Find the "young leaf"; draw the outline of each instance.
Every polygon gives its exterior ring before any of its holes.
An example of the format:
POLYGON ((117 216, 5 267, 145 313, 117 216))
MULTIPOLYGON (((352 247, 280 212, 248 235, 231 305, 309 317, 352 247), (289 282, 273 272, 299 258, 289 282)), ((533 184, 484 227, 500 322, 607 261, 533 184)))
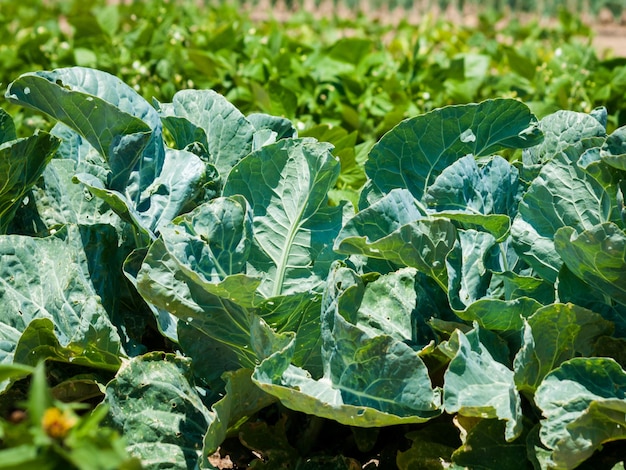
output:
POLYGON ((486 298, 482 298, 472 303, 464 310, 456 310, 455 313, 458 317, 470 322, 476 322, 483 328, 496 331, 520 331, 523 327, 523 318, 527 318, 543 305, 534 299, 526 297, 510 300, 505 300, 486 298))
POLYGON ((529 167, 545 163, 572 145, 577 147, 581 154, 587 139, 591 139, 594 144, 600 143, 593 138, 603 139, 606 135, 606 128, 593 115, 565 110, 560 110, 543 118, 539 122, 538 127, 544 135, 544 140, 540 143, 523 151, 522 159, 524 166, 529 167))
POLYGON ((389 194, 357 214, 345 224, 335 241, 335 250, 340 253, 351 254, 360 254, 370 257, 387 260, 402 266, 413 267, 433 278, 446 292, 448 283, 445 259, 455 243, 457 234, 454 225, 446 219, 435 219, 425 218, 418 209, 416 202, 412 195, 406 190, 392 190, 389 194))
POLYGON ((492 157, 483 165, 479 167, 477 161, 471 154, 458 160, 442 171, 424 195, 424 203, 438 211, 464 210, 470 213, 485 214, 499 214, 514 215, 519 198, 519 177, 518 170, 502 157, 496 156, 492 157))
POLYGON ((198 206, 192 211, 173 220, 173 223, 162 228, 162 238, 169 251, 178 261, 183 271, 198 282, 218 282, 233 274, 244 273, 252 243, 252 211, 246 200, 240 196, 234 196, 230 198, 218 198, 198 206))
POLYGON ((620 127, 608 136, 606 140, 600 149, 600 156, 603 162, 615 168, 626 171, 626 127, 620 127))
MULTIPOLYGON (((298 133, 293 124, 290 120, 282 117, 269 115, 262 113, 253 113, 246 116, 247 119, 254 128, 256 133, 266 130, 268 130, 275 134, 275 141, 287 138, 296 138, 298 133)), ((327 140, 325 139, 317 139, 320 140, 327 140)))
POLYGON ((472 230, 458 230, 458 239, 446 258, 446 264, 448 275, 448 292, 451 308, 458 310, 462 310, 476 301, 485 297, 494 271, 499 271, 499 259, 500 251, 494 237, 489 233, 472 230))
POLYGON ((514 216, 521 196, 518 170, 501 157, 493 156, 480 168, 472 154, 458 160, 443 171, 425 193, 423 202, 436 211, 435 215, 447 217, 461 222, 464 227, 481 226, 500 240, 507 236, 510 226, 510 217, 514 216))

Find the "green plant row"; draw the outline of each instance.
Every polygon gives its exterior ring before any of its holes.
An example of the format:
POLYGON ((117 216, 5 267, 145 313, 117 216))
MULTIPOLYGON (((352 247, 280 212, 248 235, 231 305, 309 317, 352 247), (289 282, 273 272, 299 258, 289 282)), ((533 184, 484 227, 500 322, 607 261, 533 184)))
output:
POLYGON ((147 101, 117 77, 93 68, 74 67, 22 74, 7 87, 6 101, 41 112, 57 122, 52 129, 19 139, 11 115, 0 111, 0 330, 0 461, 12 468, 38 468, 43 462, 85 468, 160 468, 216 468, 216 452, 235 442, 249 453, 245 462, 255 468, 362 468, 372 457, 400 468, 624 469, 622 442, 626 437, 626 213, 624 209, 626 126, 609 132, 604 107, 587 113, 561 110, 538 119, 523 102, 508 97, 445 107, 401 121, 372 145, 362 165, 366 181, 354 204, 337 192, 337 180, 353 169, 328 141, 298 135, 297 124, 282 116, 242 112, 215 90, 180 90, 167 102, 147 101), (82 411, 64 401, 98 405, 82 411))
MULTIPOLYGON (((588 112, 598 106, 606 106, 611 130, 625 123, 624 104, 626 65, 622 59, 602 59, 590 44, 591 30, 563 9, 558 25, 546 28, 533 21, 525 25, 513 19, 503 28, 497 24, 502 16, 486 10, 477 27, 468 28, 426 15, 418 26, 403 22, 397 26, 372 21, 361 14, 351 19, 316 17, 301 12, 280 23, 271 18, 253 23, 248 16, 255 8, 201 5, 196 2, 159 2, 152 0, 115 5, 104 2, 44 2, 29 0, 5 5, 0 13, 0 58, 3 64, 0 80, 5 86, 15 77, 30 70, 46 70, 77 65, 97 68, 118 76, 149 100, 170 101, 177 90, 188 88, 215 89, 246 113, 264 112, 292 119, 301 131, 323 123, 345 131, 341 136, 355 134, 356 142, 371 145, 402 119, 446 105, 473 102, 495 97, 516 97, 525 101, 539 117, 561 109, 588 112)), ((44 124, 41 117, 10 107, 19 135, 27 135, 44 124)))

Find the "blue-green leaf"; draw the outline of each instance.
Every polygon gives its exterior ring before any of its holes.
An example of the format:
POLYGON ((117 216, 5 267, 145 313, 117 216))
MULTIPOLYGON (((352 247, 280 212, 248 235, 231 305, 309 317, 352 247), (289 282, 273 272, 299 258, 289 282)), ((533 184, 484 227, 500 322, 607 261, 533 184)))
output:
POLYGON ((60 142, 56 137, 44 132, 39 132, 30 137, 14 140, 0 144, 0 175, 2 175, 2 183, 0 187, 0 234, 6 234, 9 225, 27 193, 34 185, 51 159, 60 142))
POLYGON ((250 122, 229 102, 221 95, 211 90, 181 90, 174 95, 171 106, 164 108, 166 119, 173 118, 186 120, 187 134, 191 133, 192 138, 188 137, 183 146, 179 146, 183 143, 180 134, 176 133, 179 148, 183 148, 194 141, 198 141, 206 146, 211 163, 216 166, 221 176, 226 177, 234 165, 251 151, 254 128, 250 122))
POLYGON ((44 112, 69 126, 84 137, 108 161, 111 171, 109 187, 120 190, 130 184, 134 186, 133 194, 140 193, 158 173, 161 168, 164 153, 160 120, 155 110, 129 86, 116 77, 101 71, 80 67, 74 67, 48 71, 26 73, 9 85, 5 96, 10 100, 44 112), (129 178, 138 165, 141 177, 139 181, 129 182, 129 178))
MULTIPOLYGON (((330 273, 322 309, 322 357, 324 368, 324 376, 318 380, 313 379, 307 371, 291 364, 295 343, 291 342, 281 350, 269 356, 254 370, 253 379, 264 390, 280 399, 286 407, 335 420, 344 424, 365 427, 374 427, 394 424, 423 422, 438 415, 440 402, 439 391, 432 387, 426 366, 412 348, 388 334, 377 334, 376 329, 368 328, 373 333, 368 333, 345 317, 357 319, 357 309, 363 287, 353 271, 337 266, 330 273)), ((372 315, 365 319, 371 308, 363 313, 363 321, 375 320, 372 315)), ((387 328, 393 328, 391 319, 387 328)))
POLYGON ((116 429, 125 436, 128 445, 127 449, 133 455, 139 457, 146 468, 195 468, 201 457, 204 436, 209 425, 216 417, 205 405, 193 378, 189 360, 169 354, 155 352, 132 359, 122 368, 113 381, 108 384, 104 404, 110 410, 106 424, 116 429))
POLYGON ((19 362, 34 365, 40 359, 50 358, 108 370, 117 370, 120 364, 120 339, 105 310, 90 278, 88 260, 78 227, 70 225, 55 235, 45 238, 34 238, 14 235, 0 236, 0 299, 0 322, 23 333, 18 344, 19 362), (40 346, 51 349, 42 356, 35 351, 40 346), (44 327, 47 333, 40 337, 34 330, 44 327), (31 327, 33 320, 38 324, 31 327), (13 268, 20 266, 19 271, 13 268))
POLYGON ((446 219, 426 218, 420 212, 415 200, 407 190, 393 190, 381 200, 361 211, 345 224, 335 241, 335 250, 340 253, 364 255, 370 257, 387 260, 402 266, 413 267, 433 278, 446 291, 448 283, 445 259, 455 243, 457 232, 453 224, 446 219))
POLYGON ((603 162, 615 168, 626 171, 626 126, 619 128, 609 135, 600 150, 600 156, 603 162))
POLYGON ((555 236, 556 249, 571 272, 590 285, 621 304, 626 306, 626 279, 624 275, 626 271, 626 234, 615 224, 608 222, 594 227, 577 234, 573 228, 567 227, 560 229, 555 236))
POLYGON ((75 175, 75 180, 81 182, 94 194, 106 201, 120 217, 134 225, 148 237, 153 238, 160 227, 168 223, 182 211, 183 207, 199 193, 204 182, 206 167, 199 157, 192 153, 184 150, 167 149, 160 173, 151 182, 141 194, 139 200, 133 200, 128 191, 122 192, 107 188, 102 180, 91 174, 81 173, 75 175))
POLYGON ((500 251, 495 239, 491 234, 472 230, 459 230, 457 242, 447 256, 446 263, 448 274, 448 294, 452 309, 462 310, 476 301, 486 296, 493 272, 499 270, 499 261, 500 251))
POLYGON ((230 198, 218 198, 198 206, 192 211, 173 220, 173 223, 161 229, 161 235, 168 250, 177 260, 183 271, 197 282, 218 282, 231 275, 244 272, 252 244, 252 211, 246 200, 240 196, 234 196, 230 198))
POLYGON ((554 304, 539 309, 524 321, 523 343, 514 360, 515 380, 518 390, 533 393, 547 374, 565 361, 574 357, 578 354, 589 355, 593 353, 593 343, 599 336, 612 333, 612 325, 598 314, 584 308, 571 304, 554 304))
POLYGON ((527 318, 543 305, 532 298, 524 297, 511 300, 505 300, 485 298, 480 299, 472 303, 464 310, 455 310, 457 316, 467 321, 476 322, 482 327, 490 330, 501 331, 520 331, 523 327, 523 318, 527 318))
POLYGON ((240 366, 251 367, 255 364, 256 357, 250 346, 250 326, 256 315, 248 308, 254 301, 259 280, 242 274, 235 274, 217 282, 197 282, 197 277, 190 278, 181 267, 179 260, 170 254, 163 240, 159 238, 151 246, 137 277, 137 289, 146 301, 188 323, 198 330, 198 337, 205 335, 227 345, 237 356, 240 366))
POLYGON ((458 160, 441 172, 431 186, 427 190, 424 196, 424 202, 430 207, 438 211, 459 210, 464 210, 469 213, 484 214, 501 214, 514 215, 519 198, 519 177, 518 170, 502 157, 496 156, 492 157, 484 164, 480 166, 471 154, 458 160))
POLYGON ((479 104, 471 104, 445 107, 420 116, 403 121, 385 135, 371 150, 365 166, 366 173, 380 190, 386 193, 395 188, 406 188, 420 201, 430 186, 442 171, 460 158, 470 154, 476 156, 487 156, 506 148, 522 148, 535 145, 541 141, 542 135, 537 126, 537 121, 526 106, 517 100, 499 99, 485 101, 479 104))
POLYGON ((577 231, 589 229, 598 224, 608 221, 611 211, 609 195, 597 181, 583 170, 563 152, 546 163, 525 194, 519 206, 519 212, 513 222, 511 232, 516 250, 523 259, 542 277, 551 282, 555 282, 563 261, 555 249, 554 240, 555 234, 560 227, 571 226, 577 231))
POLYGON ((253 208, 254 241, 248 261, 248 274, 262 278, 260 292, 267 297, 318 289, 326 275, 331 264, 337 257, 331 247, 341 227, 343 215, 341 207, 327 207, 327 193, 334 185, 340 170, 338 162, 330 152, 332 146, 309 139, 284 139, 254 152, 238 163, 229 175, 223 190, 223 196, 242 194, 253 208))
POLYGON ((539 122, 538 127, 544 135, 544 140, 538 145, 524 150, 522 159, 525 166, 531 166, 545 163, 559 154, 568 147, 576 146, 580 152, 585 148, 585 139, 606 137, 606 128, 593 115, 565 110, 560 110, 543 118, 539 122))
POLYGON ((444 376, 444 407, 447 412, 470 416, 485 418, 495 418, 506 421, 505 436, 507 441, 512 441, 522 433, 522 420, 521 400, 516 390, 513 378, 513 371, 501 363, 496 361, 488 350, 481 342, 477 333, 466 336, 457 329, 449 341, 457 349, 444 376))
POLYGON ((536 391, 535 401, 545 417, 541 423, 540 437, 544 445, 551 450, 549 465, 565 469, 573 469, 585 460, 604 443, 626 438, 626 372, 611 358, 572 358, 547 375, 536 391))

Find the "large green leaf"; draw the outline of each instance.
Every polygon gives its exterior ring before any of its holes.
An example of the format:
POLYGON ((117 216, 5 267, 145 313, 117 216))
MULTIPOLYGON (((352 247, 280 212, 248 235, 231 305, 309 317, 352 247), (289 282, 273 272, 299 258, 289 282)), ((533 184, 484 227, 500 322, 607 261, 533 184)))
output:
POLYGON ((480 341, 478 330, 474 330, 471 334, 466 335, 456 329, 450 340, 451 346, 456 348, 456 352, 449 365, 444 376, 444 407, 447 412, 470 416, 485 418, 495 418, 506 421, 505 432, 506 440, 510 442, 519 436, 522 431, 522 420, 521 400, 515 388, 513 371, 501 363, 495 360, 489 350, 480 341))
POLYGON ((109 184, 112 189, 120 190, 129 184, 128 180, 137 164, 141 169, 139 173, 144 175, 143 181, 135 181, 138 185, 132 193, 138 194, 149 185, 146 179, 152 180, 160 171, 164 152, 161 134, 161 125, 156 111, 134 90, 116 77, 101 71, 80 67, 52 70, 24 74, 9 85, 5 96, 11 101, 42 111, 71 127, 85 138, 108 161, 111 171, 109 184))
POLYGON ((399 265, 413 267, 430 276, 447 292, 448 281, 445 260, 456 240, 456 230, 453 224, 445 219, 427 218, 422 215, 412 195, 407 190, 392 190, 389 194, 357 214, 345 224, 335 241, 335 251, 347 254, 359 254, 375 258, 388 260, 399 265))
POLYGON ((446 264, 448 275, 448 293, 451 307, 456 310, 462 310, 476 301, 486 297, 493 271, 499 271, 499 263, 500 249, 492 234, 471 230, 458 230, 456 243, 446 257, 446 264))
POLYGON ((4 109, 0 108, 0 145, 13 140, 17 140, 17 135, 15 125, 13 120, 10 114, 5 111, 4 109))
POLYGON ((482 298, 472 303, 464 310, 456 310, 455 313, 458 317, 471 322, 476 322, 482 327, 490 330, 501 331, 520 331, 523 327, 523 318, 527 318, 543 305, 534 299, 526 297, 521 298, 510 300, 504 300, 488 298, 482 298))
POLYGON ((606 135, 606 127, 595 117, 589 114, 564 110, 560 110, 541 119, 538 126, 544 136, 544 140, 538 145, 524 150, 522 159, 525 166, 531 166, 544 163, 560 153, 568 147, 573 146, 577 147, 579 151, 584 149, 588 144, 584 143, 590 139, 594 144, 599 143, 598 138, 603 139, 606 135))
POLYGON ((521 196, 520 191, 518 170, 501 157, 495 156, 491 158, 483 165, 479 166, 471 154, 458 160, 441 172, 431 186, 427 190, 424 196, 424 203, 438 212, 460 214, 466 216, 461 220, 465 224, 475 223, 484 226, 498 238, 502 238, 507 234, 510 223, 507 216, 515 215, 518 203, 521 196))
POLYGON ((488 231, 499 240, 504 239, 509 233, 512 216, 516 213, 519 200, 521 196, 518 178, 518 171, 504 159, 497 156, 489 158, 485 164, 479 167, 477 161, 471 154, 458 160, 442 172, 428 189, 424 196, 424 203, 436 211, 430 215, 444 217, 457 222, 466 228, 475 228, 488 231))
POLYGON ((246 200, 240 196, 234 196, 230 198, 218 198, 197 207, 192 211, 174 220, 172 224, 162 228, 162 238, 170 253, 175 257, 186 274, 191 277, 196 278, 196 282, 218 282, 230 275, 244 272, 252 242, 252 211, 246 200))
MULTIPOLYGON (((292 409, 335 420, 341 423, 362 427, 377 427, 394 424, 424 422, 438 415, 440 402, 439 391, 432 388, 427 368, 414 350, 406 344, 387 334, 368 333, 352 322, 356 319, 361 297, 364 293, 362 283, 353 271, 337 266, 330 273, 322 309, 322 355, 325 376, 318 380, 313 379, 307 371, 291 364, 296 341, 292 341, 281 350, 270 355, 254 370, 253 379, 264 390, 280 399, 283 404, 292 409)), ((360 315, 364 316, 376 309, 371 307, 360 315)), ((391 318, 386 328, 393 329, 391 318)), ((367 320, 376 321, 371 314, 367 320)))
POLYGON ((378 188, 386 193, 395 188, 406 188, 420 201, 429 187, 443 170, 465 155, 487 156, 506 148, 524 148, 538 144, 543 137, 537 127, 537 121, 526 106, 517 100, 498 99, 485 101, 479 104, 471 104, 445 107, 420 116, 403 121, 385 135, 371 150, 365 168, 367 174, 378 188))
POLYGON ((132 359, 122 367, 114 380, 108 384, 104 404, 110 409, 106 424, 120 431, 125 436, 130 454, 140 458, 144 467, 149 469, 168 468, 195 468, 201 457, 204 436, 209 425, 215 418, 214 414, 206 407, 196 386, 190 366, 190 360, 169 354, 154 352, 132 359))
POLYGON ((115 371, 120 365, 120 339, 109 319, 90 277, 88 252, 85 248, 78 227, 70 225, 55 235, 45 238, 35 238, 12 235, 0 237, 0 299, 0 321, 6 325, 24 333, 20 339, 20 361, 31 365, 46 357, 30 351, 40 346, 48 348, 55 359, 115 371), (36 330, 42 327, 47 332, 40 337, 36 330), (30 326, 33 321, 40 322, 36 325, 30 326))
POLYGON ((80 173, 75 176, 75 180, 85 185, 91 192, 108 203, 119 216, 134 225, 149 238, 154 238, 154 233, 180 213, 183 209, 200 191, 205 179, 206 166, 198 156, 186 150, 176 150, 167 148, 160 173, 155 177, 140 195, 133 199, 133 195, 127 190, 122 192, 108 188, 102 180, 92 174, 80 173))
POLYGON ((241 367, 254 367, 256 357, 250 346, 250 326, 256 315, 249 308, 249 302, 253 301, 259 280, 240 274, 231 275, 220 282, 198 282, 187 275, 176 258, 170 254, 163 240, 159 238, 151 246, 137 275, 137 289, 144 299, 159 309, 169 312, 199 330, 196 334, 198 339, 207 336, 227 345, 235 354, 241 367))
POLYGON ((624 274, 626 270, 626 234, 615 224, 608 222, 578 233, 571 227, 562 228, 555 234, 555 241, 556 249, 571 272, 590 285, 621 304, 626 306, 626 280, 624 274))
MULTIPOLYGON (((245 117, 253 126, 255 130, 255 135, 265 131, 270 131, 274 136, 274 141, 286 138, 296 138, 298 134, 292 122, 284 117, 274 116, 262 113, 252 113, 245 117)), ((317 139, 326 141, 327 139, 317 139)))
POLYGON ((32 192, 38 215, 46 226, 50 228, 67 224, 79 224, 83 225, 98 224, 109 224, 115 226, 120 226, 120 218, 112 211, 110 206, 101 198, 95 197, 82 185, 74 183, 72 179, 77 169, 77 162, 69 158, 53 158, 47 166, 42 175, 42 180, 33 188, 32 192))
MULTIPOLYGON (((222 297, 236 299, 237 303, 249 307, 255 302, 258 280, 240 274, 245 264, 251 244, 251 214, 247 202, 239 196, 231 198, 218 198, 198 206, 192 211, 175 219, 173 224, 162 227, 161 238, 153 244, 142 262, 142 267, 132 276, 136 281, 138 290, 155 309, 156 316, 167 322, 168 317, 179 318, 185 321, 200 314, 201 307, 191 307, 196 312, 193 316, 185 309, 177 307, 179 303, 193 305, 193 296, 185 300, 184 293, 190 290, 206 291, 222 297)), ((198 294, 205 298, 207 294, 198 294)))
POLYGON ((10 141, 0 144, 0 175, 2 175, 2 182, 0 186, 0 234, 5 234, 11 221, 24 198, 40 176, 51 159, 60 142, 56 137, 44 132, 39 132, 30 137, 10 141))
POLYGON ((546 376, 536 392, 535 401, 545 417, 541 424, 540 436, 543 443, 551 452, 549 464, 556 468, 573 469, 585 460, 604 443, 620 439, 626 439, 626 372, 611 358, 575 358, 566 362, 546 376))
POLYGON ((181 346, 194 357, 199 357, 202 349, 192 343, 202 338, 208 352, 223 359, 223 365, 216 360, 203 363, 200 367, 203 378, 210 382, 215 381, 226 367, 230 369, 240 366, 252 367, 257 359, 252 347, 255 338, 252 330, 261 317, 279 332, 296 332, 299 352, 295 360, 296 364, 309 365, 320 374, 319 355, 319 296, 306 292, 264 299, 258 291, 261 278, 245 275, 252 244, 252 209, 241 195, 215 199, 174 220, 172 224, 163 227, 161 237, 152 244, 137 275, 137 288, 146 300, 159 309, 169 312, 190 325, 191 329, 185 326, 181 346))
MULTIPOLYGON (((172 120, 184 119, 186 132, 192 135, 184 140, 178 131, 175 135, 179 148, 183 148, 200 138, 199 142, 205 145, 209 155, 210 163, 214 164, 222 176, 226 177, 234 165, 252 150, 252 140, 255 129, 242 113, 221 95, 211 90, 181 90, 174 95, 171 105, 161 105, 166 124, 172 130, 172 120)), ((182 127, 178 121, 178 128, 182 127)))
POLYGON ((545 279, 554 282, 563 263, 554 246, 554 236, 559 228, 569 226, 578 231, 589 229, 598 224, 608 221, 611 212, 609 195, 597 181, 582 169, 563 152, 547 162, 529 187, 519 206, 519 212, 514 220, 511 230, 516 249, 522 258, 545 279))
POLYGON ((612 324, 605 320, 598 314, 584 308, 571 304, 554 304, 539 309, 524 322, 523 343, 514 360, 515 380, 518 390, 533 394, 546 375, 562 363, 580 354, 587 356, 593 354, 593 345, 599 336, 612 333, 612 324))
POLYGON ((342 207, 327 207, 327 193, 334 184, 340 171, 339 164, 330 152, 332 146, 309 139, 284 139, 254 152, 238 163, 230 173, 223 189, 224 196, 242 194, 252 206, 253 214, 254 241, 248 261, 248 275, 261 276, 262 280, 259 291, 267 297, 305 291, 319 288, 332 262, 337 256, 332 249, 333 242, 342 225, 342 207))

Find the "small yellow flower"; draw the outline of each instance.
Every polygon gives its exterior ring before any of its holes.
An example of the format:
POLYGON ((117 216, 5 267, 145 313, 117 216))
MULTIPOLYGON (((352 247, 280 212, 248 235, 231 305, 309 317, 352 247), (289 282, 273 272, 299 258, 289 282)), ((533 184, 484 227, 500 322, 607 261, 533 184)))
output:
POLYGON ((56 439, 61 439, 65 437, 69 431, 76 423, 76 418, 68 412, 55 407, 51 407, 46 410, 42 419, 42 426, 47 435, 56 439))

